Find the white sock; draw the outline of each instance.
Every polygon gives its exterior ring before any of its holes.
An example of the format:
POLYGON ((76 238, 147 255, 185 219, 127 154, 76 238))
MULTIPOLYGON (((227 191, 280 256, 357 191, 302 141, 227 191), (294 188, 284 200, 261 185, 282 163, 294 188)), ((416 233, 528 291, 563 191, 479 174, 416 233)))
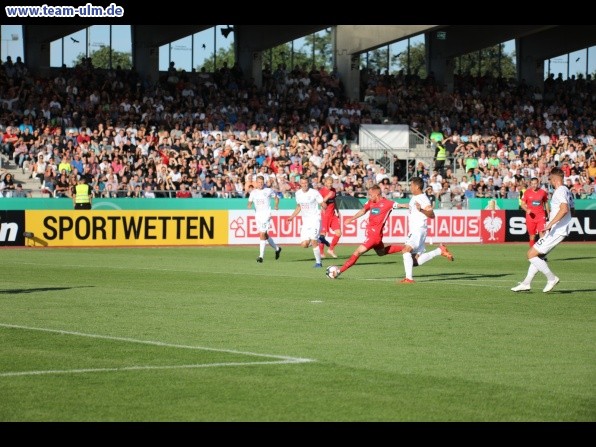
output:
POLYGON ((440 248, 436 249, 426 253, 421 254, 418 258, 418 265, 421 265, 441 254, 441 252, 440 248))
POLYGON ((267 240, 267 241, 272 248, 277 251, 278 246, 276 244, 272 238, 270 236, 267 240))
POLYGON ((412 254, 409 252, 405 252, 407 253, 403 253, 403 260, 406 278, 413 280, 412 274, 413 270, 413 263, 412 254))
POLYGON ((538 272, 538 268, 533 264, 532 264, 530 260, 530 263, 527 274, 526 278, 522 281, 523 284, 530 285, 537 272, 538 272))
POLYGON ((267 241, 265 240, 260 240, 260 257, 263 258, 264 256, 265 249, 267 241))
POLYGON ((318 243, 314 243, 314 245, 313 252, 315 257, 316 263, 320 264, 321 262, 321 255, 318 243))
POLYGON ((541 272, 545 275, 548 281, 553 281, 555 278, 555 276, 548 266, 548 264, 542 259, 536 256, 530 259, 529 262, 533 265, 541 272))

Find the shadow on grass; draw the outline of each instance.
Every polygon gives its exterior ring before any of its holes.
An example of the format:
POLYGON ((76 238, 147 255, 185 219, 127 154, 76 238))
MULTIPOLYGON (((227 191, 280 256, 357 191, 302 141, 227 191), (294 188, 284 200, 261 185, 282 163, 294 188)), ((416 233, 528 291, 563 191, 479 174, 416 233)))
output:
POLYGON ((437 278, 434 280, 457 280, 455 279, 471 280, 491 278, 501 278, 513 275, 510 273, 496 273, 492 274, 480 273, 477 274, 468 272, 447 272, 435 273, 417 274, 416 269, 414 269, 415 276, 419 278, 437 278))
MULTIPOLYGON (((420 281, 422 282, 454 281, 455 280, 480 280, 490 278, 501 278, 513 275, 507 273, 495 274, 477 274, 465 272, 448 272, 432 274, 416 274, 416 267, 414 270, 414 277, 415 281, 423 280, 427 280, 429 281, 420 281)), ((379 276, 380 277, 368 278, 370 279, 383 280, 392 278, 391 277, 379 276)), ((402 277, 397 278, 399 281, 402 277)))
MULTIPOLYGON (((68 290, 82 287, 43 287, 41 288, 22 288, 10 289, 0 290, 0 294, 5 294, 9 295, 16 294, 22 294, 40 292, 42 292, 68 290)), ((93 287, 91 286, 82 286, 85 287, 93 287)))
POLYGON ((557 289, 555 287, 555 289, 547 293, 544 294, 546 295, 559 294, 572 294, 579 293, 592 292, 596 292, 596 289, 592 288, 593 289, 575 289, 571 290, 557 289))
POLYGON ((596 257, 589 257, 585 256, 583 257, 564 258, 554 258, 551 260, 555 262, 562 261, 570 261, 589 260, 596 259, 596 257))
MULTIPOLYGON (((502 278, 512 275, 507 273, 499 274, 478 274, 463 272, 450 272, 431 274, 416 274, 416 267, 414 270, 414 279, 417 281, 424 280, 420 282, 433 282, 461 280, 469 281, 480 280, 484 280, 488 278, 502 278)), ((376 278, 379 279, 386 279, 386 277, 376 278)))

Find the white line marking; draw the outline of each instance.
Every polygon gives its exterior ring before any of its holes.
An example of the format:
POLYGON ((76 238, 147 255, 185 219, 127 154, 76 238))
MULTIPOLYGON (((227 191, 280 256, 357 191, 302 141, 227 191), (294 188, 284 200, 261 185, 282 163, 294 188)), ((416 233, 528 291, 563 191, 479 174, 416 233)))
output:
POLYGON ((88 372, 121 371, 134 370, 190 368, 198 368, 220 366, 235 366, 277 364, 308 363, 317 361, 313 359, 299 358, 234 350, 174 344, 156 341, 146 340, 140 340, 131 338, 82 333, 80 332, 50 329, 0 323, 0 327, 53 333, 85 337, 119 341, 157 346, 217 352, 278 359, 274 361, 250 362, 239 362, 217 363, 190 365, 172 366, 136 366, 117 368, 101 368, 62 370, 35 371, 13 372, 0 373, 0 377, 47 374, 81 373, 88 372))
POLYGON ((62 374, 71 374, 97 372, 118 372, 125 371, 148 370, 184 369, 195 368, 223 367, 232 366, 277 365, 282 364, 305 363, 302 361, 281 360, 277 361, 249 362, 237 362, 219 363, 205 364, 185 365, 163 366, 135 366, 115 368, 92 368, 82 369, 60 370, 30 371, 14 372, 0 373, 0 377, 30 376, 35 375, 62 374))
POLYGON ((172 344, 163 342, 146 340, 140 340, 131 338, 110 336, 84 333, 73 331, 69 331, 50 329, 0 323, 0 327, 20 329, 54 333, 94 338, 120 341, 166 347, 172 347, 176 348, 200 350, 216 352, 221 352, 253 356, 273 358, 298 362, 311 362, 315 360, 274 355, 224 349, 195 346, 172 344))

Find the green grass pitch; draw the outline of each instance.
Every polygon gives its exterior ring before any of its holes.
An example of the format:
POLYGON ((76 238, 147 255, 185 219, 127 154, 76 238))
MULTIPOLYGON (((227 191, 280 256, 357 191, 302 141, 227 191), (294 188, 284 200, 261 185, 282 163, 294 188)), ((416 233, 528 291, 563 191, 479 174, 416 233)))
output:
MULTIPOLYGON (((401 254, 381 257, 369 252, 337 280, 328 280, 323 269, 315 269, 312 250, 286 245, 278 262, 268 246, 263 265, 255 262, 259 247, 63 249, 28 248, 3 250, 0 289, 0 421, 550 421, 596 421, 596 303, 596 244, 563 243, 549 255, 549 264, 561 281, 551 293, 541 292, 547 280, 538 273, 531 292, 514 293, 509 290, 525 277, 527 244, 491 245, 449 245, 456 262, 439 257, 414 270, 415 285, 396 284, 404 275, 401 254)), ((324 258, 323 265, 341 265, 356 247, 338 245, 339 259, 324 258)))

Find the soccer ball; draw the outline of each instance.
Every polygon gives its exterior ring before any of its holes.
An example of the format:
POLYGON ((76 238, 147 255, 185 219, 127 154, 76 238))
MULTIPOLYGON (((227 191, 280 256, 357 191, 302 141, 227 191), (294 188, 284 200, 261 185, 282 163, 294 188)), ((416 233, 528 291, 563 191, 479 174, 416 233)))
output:
POLYGON ((338 277, 340 273, 340 270, 338 266, 332 265, 326 268, 326 276, 331 279, 334 279, 338 277))

